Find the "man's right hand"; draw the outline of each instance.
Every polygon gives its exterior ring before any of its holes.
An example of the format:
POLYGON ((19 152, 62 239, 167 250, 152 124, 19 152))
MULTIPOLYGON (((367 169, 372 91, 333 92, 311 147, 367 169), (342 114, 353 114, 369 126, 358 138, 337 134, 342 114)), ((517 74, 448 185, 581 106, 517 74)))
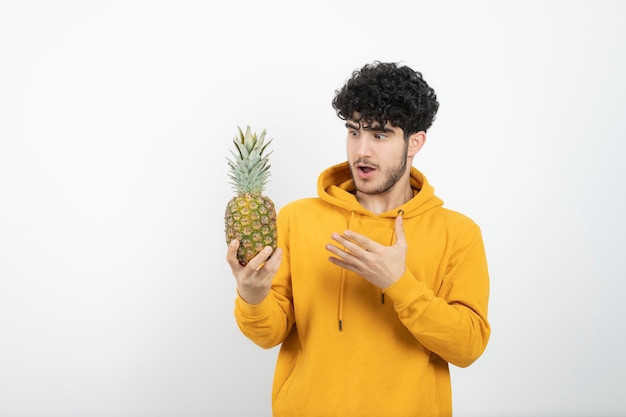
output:
POLYGON ((226 259, 237 282, 237 290, 240 297, 246 302, 250 304, 260 304, 270 292, 272 280, 280 265, 282 258, 282 250, 279 248, 272 252, 272 248, 268 246, 263 249, 243 267, 237 259, 237 252, 239 245, 239 241, 233 239, 228 246, 226 259))

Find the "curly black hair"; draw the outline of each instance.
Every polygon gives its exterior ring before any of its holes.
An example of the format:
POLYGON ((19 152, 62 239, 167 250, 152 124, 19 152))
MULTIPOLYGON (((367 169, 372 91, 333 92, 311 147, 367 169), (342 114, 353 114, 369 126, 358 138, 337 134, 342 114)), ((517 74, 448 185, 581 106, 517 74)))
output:
POLYGON ((388 122, 393 126, 403 129, 406 139, 412 134, 421 131, 426 132, 431 126, 435 118, 439 105, 435 92, 422 77, 421 73, 397 63, 385 63, 376 61, 353 72, 351 77, 340 90, 336 91, 332 104, 339 118, 343 120, 353 120, 355 113, 359 113, 361 120, 369 124, 376 122, 383 126, 388 122))

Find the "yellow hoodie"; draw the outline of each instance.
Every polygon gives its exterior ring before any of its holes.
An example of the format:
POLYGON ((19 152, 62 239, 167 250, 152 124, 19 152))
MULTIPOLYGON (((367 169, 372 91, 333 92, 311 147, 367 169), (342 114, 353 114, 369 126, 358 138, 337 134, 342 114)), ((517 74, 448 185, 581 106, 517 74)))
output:
POLYGON ((283 260, 268 297, 260 305, 251 305, 237 297, 235 304, 235 316, 239 327, 246 336, 263 348, 270 348, 282 343, 277 360, 272 397, 273 416, 278 417, 404 417, 439 417, 452 415, 449 363, 462 367, 470 365, 483 353, 491 333, 487 317, 489 289, 488 269, 480 229, 473 221, 461 214, 442 207, 443 202, 434 195, 434 189, 418 170, 411 168, 411 181, 415 197, 397 209, 377 215, 364 209, 353 196, 354 186, 347 162, 322 171, 318 181, 318 198, 303 199, 287 204, 278 214, 278 246, 283 249, 283 260), (407 270, 399 280, 384 290, 376 288, 360 276, 331 264, 324 246, 331 241, 330 234, 350 229, 388 246, 394 241, 394 222, 399 210, 403 211, 403 225, 408 245, 407 270))

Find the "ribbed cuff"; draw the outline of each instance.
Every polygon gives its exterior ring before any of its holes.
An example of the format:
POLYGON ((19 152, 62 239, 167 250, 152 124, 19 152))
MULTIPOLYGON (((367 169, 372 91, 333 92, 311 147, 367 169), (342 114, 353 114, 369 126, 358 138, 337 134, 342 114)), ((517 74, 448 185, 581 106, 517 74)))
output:
POLYGON ((236 302, 237 302, 237 306, 241 312, 243 314, 250 317, 260 316, 265 314, 268 310, 268 301, 267 296, 260 304, 249 304, 242 298, 238 295, 236 302))
POLYGON ((418 281, 407 269, 403 275, 394 283, 383 291, 387 295, 396 303, 403 303, 403 300, 414 299, 417 293, 423 289, 424 284, 418 281))

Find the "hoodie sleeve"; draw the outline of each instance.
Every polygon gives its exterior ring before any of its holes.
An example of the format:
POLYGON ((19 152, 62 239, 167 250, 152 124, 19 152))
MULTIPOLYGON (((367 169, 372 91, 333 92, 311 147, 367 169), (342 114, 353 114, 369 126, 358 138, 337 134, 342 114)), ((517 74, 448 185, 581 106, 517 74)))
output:
POLYGON ((291 293, 291 289, 289 257, 289 246, 283 237, 288 235, 287 227, 283 215, 279 212, 278 221, 278 245, 283 251, 282 263, 273 281, 271 290, 267 297, 259 304, 255 305, 249 304, 239 296, 236 297, 234 314, 238 326, 244 335, 261 347, 268 349, 282 343, 289 333, 295 321, 291 293))
POLYGON ((424 277, 416 276, 408 269, 399 280, 384 291, 394 303, 394 307, 401 321, 422 345, 448 362, 460 367, 470 366, 485 350, 490 334, 490 327, 487 318, 489 291, 489 281, 486 258, 481 234, 477 224, 462 234, 453 244, 439 288, 427 288, 424 277))
POLYGON ((289 332, 293 321, 289 320, 281 304, 277 299, 277 295, 272 291, 264 301, 257 305, 248 304, 245 300, 238 296, 235 301, 235 316, 237 324, 243 334, 259 346, 268 349, 273 347, 281 343, 289 332))

